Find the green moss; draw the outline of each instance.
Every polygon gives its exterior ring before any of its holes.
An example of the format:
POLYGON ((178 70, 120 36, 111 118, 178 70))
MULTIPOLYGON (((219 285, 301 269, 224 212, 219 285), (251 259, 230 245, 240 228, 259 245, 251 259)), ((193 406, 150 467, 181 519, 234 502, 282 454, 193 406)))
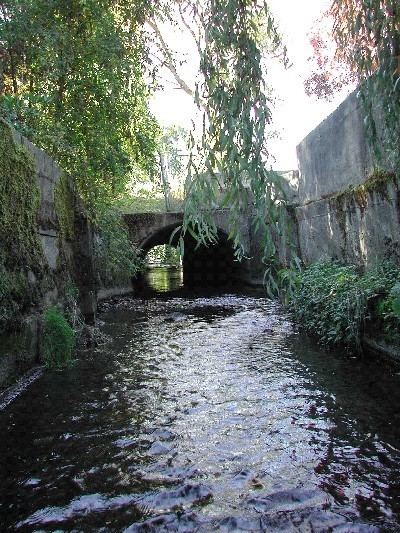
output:
POLYGON ((55 188, 55 208, 59 223, 59 238, 62 240, 72 240, 74 237, 74 193, 71 182, 66 174, 62 174, 55 188))
POLYGON ((8 326, 15 325, 15 321, 17 321, 21 310, 29 305, 30 301, 29 297, 30 293, 27 278, 20 272, 10 272, 3 269, 0 273, 0 327, 0 333, 4 330, 6 325, 8 326))
POLYGON ((335 210, 339 226, 343 236, 344 244, 344 249, 346 246, 347 235, 346 226, 346 215, 350 204, 354 202, 362 212, 366 209, 371 195, 378 194, 383 198, 388 200, 388 186, 391 184, 398 186, 398 179, 394 173, 384 171, 376 168, 371 175, 362 183, 358 185, 352 185, 330 198, 330 202, 335 210))
POLYGON ((73 330, 63 315, 56 308, 49 308, 44 314, 43 351, 43 357, 47 367, 59 369, 68 366, 72 363, 72 357, 75 341, 75 335, 73 330))
POLYGON ((0 120, 0 240, 2 244, 2 259, 7 268, 7 262, 11 263, 11 267, 18 265, 27 266, 31 268, 37 267, 41 260, 41 248, 37 233, 37 218, 40 200, 40 192, 36 180, 35 164, 32 156, 25 148, 15 142, 10 128, 4 121, 0 120))
POLYGON ((36 277, 40 277, 43 263, 42 249, 37 232, 37 221, 40 199, 40 193, 36 180, 35 163, 30 153, 23 147, 15 142, 10 126, 0 119, 0 240, 1 244, 0 257, 0 332, 5 330, 15 323, 20 313, 31 304, 34 298, 33 290, 28 281, 28 274, 30 270, 36 277))

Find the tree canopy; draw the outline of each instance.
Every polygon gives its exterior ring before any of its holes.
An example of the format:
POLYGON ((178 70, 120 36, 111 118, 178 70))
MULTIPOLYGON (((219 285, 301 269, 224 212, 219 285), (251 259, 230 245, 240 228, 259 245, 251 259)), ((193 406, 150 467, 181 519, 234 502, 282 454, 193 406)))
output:
MULTIPOLYGON (((255 208, 254 224, 264 235, 267 262, 275 260, 275 240, 281 236, 279 178, 269 169, 268 134, 272 119, 272 102, 262 54, 271 52, 286 61, 286 53, 266 0, 165 0, 148 2, 144 0, 0 0, 0 114, 34 142, 49 152, 75 178, 79 192, 89 207, 95 207, 116 199, 136 175, 146 175, 150 180, 157 167, 157 153, 162 142, 162 133, 148 106, 149 95, 157 82, 155 75, 159 64, 155 63, 151 51, 155 46, 161 55, 159 62, 168 66, 181 88, 194 97, 204 116, 200 141, 192 135, 183 231, 192 231, 204 243, 215 240, 216 231, 209 213, 218 206, 231 208, 231 236, 239 259, 242 255, 240 228, 241 210, 251 201, 255 208), (162 21, 182 25, 194 41, 198 52, 201 76, 197 87, 190 87, 179 74, 179 58, 175 58, 159 28, 162 21)), ((373 74, 375 94, 381 93, 389 125, 398 131, 399 78, 399 9, 395 0, 333 0, 330 11, 337 48, 336 58, 362 79, 373 74)))
POLYGON ((117 195, 124 187, 129 177, 137 166, 150 174, 153 170, 158 127, 148 108, 149 87, 145 80, 146 60, 146 46, 142 31, 147 2, 141 1, 115 0, 5 0, 0 3, 0 53, 3 60, 0 75, 0 110, 2 115, 31 140, 52 154, 61 165, 76 178, 80 193, 89 205, 117 195))

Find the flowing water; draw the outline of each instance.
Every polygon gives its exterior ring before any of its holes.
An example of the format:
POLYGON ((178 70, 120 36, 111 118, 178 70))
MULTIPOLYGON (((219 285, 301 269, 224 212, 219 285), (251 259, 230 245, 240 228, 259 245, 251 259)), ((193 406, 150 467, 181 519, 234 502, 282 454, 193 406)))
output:
MULTIPOLYGON (((0 413, 0 531, 74 532, 155 531, 258 531, 341 532, 400 531, 400 375, 377 364, 325 351, 297 332, 280 307, 255 291, 239 292, 232 289, 225 294, 150 292, 101 305, 102 330, 112 337, 107 345, 82 353, 74 367, 62 372, 46 372, 0 413)), ((164 271, 160 270, 161 289, 171 288, 164 271)), ((173 284, 180 285, 182 277, 175 273, 173 284)), ((157 283, 158 274, 152 271, 152 284, 157 283)))

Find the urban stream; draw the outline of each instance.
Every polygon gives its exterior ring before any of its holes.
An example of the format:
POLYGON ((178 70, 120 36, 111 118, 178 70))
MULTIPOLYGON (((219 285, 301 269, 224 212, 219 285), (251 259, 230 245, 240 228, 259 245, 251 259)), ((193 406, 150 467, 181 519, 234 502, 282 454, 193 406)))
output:
POLYGON ((400 376, 395 370, 339 352, 328 352, 297 331, 279 305, 265 298, 263 291, 230 288, 218 293, 179 290, 180 272, 161 269, 152 270, 149 282, 155 289, 101 304, 99 316, 102 330, 110 337, 110 342, 95 349, 83 351, 72 368, 61 372, 45 372, 0 413, 0 531, 55 532, 191 532, 226 531, 345 532, 400 531, 400 376))

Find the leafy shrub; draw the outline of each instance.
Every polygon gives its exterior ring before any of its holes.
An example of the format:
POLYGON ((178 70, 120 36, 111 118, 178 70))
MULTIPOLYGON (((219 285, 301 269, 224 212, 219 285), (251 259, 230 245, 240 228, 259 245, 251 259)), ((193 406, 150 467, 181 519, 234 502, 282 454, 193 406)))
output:
POLYGON ((125 284, 130 282, 132 278, 139 272, 144 269, 145 264, 138 251, 130 241, 127 228, 124 223, 121 212, 115 208, 109 208, 104 210, 98 215, 97 225, 99 234, 96 243, 96 257, 100 279, 102 284, 106 287, 125 284))
POLYGON ((386 297, 378 301, 377 305, 375 307, 375 312, 376 318, 381 324, 386 340, 399 343, 400 341, 400 282, 397 282, 391 289, 386 297))
POLYGON ((337 262, 319 262, 308 267, 299 274, 294 291, 290 300, 290 307, 296 320, 309 332, 317 335, 323 344, 344 344, 359 350, 361 344, 361 340, 366 321, 371 317, 371 307, 377 309, 383 323, 383 327, 385 331, 394 327, 395 310, 398 304, 398 289, 400 277, 400 268, 393 263, 389 262, 382 263, 364 274, 360 274, 354 266, 344 266, 337 262))
POLYGON ((30 293, 27 278, 20 272, 10 272, 0 267, 0 333, 1 333, 16 326, 22 312, 30 303, 30 293))
POLYGON ((391 306, 394 316, 400 320, 400 282, 397 282, 392 288, 390 292, 391 306))
POLYGON ((72 356, 75 340, 75 335, 73 330, 63 315, 56 308, 49 308, 44 314, 43 356, 46 365, 50 368, 62 368, 71 364, 72 360, 72 356))

